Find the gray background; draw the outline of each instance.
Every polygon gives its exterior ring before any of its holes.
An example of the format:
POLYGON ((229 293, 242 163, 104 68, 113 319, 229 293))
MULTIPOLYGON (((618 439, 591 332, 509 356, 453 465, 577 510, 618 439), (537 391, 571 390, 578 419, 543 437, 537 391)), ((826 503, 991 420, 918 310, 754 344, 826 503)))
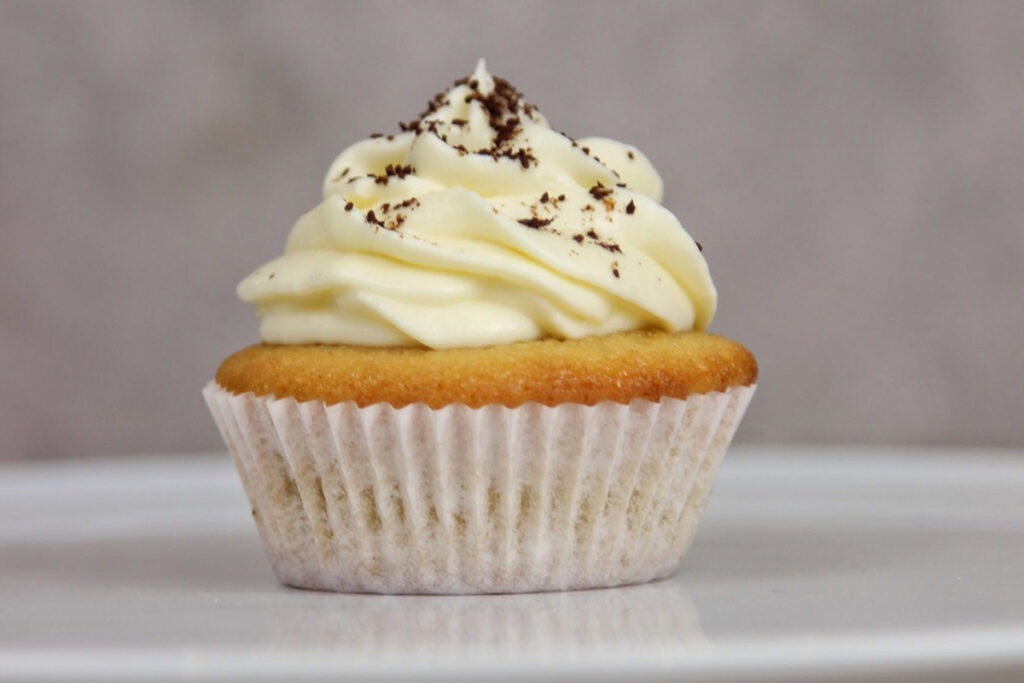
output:
POLYGON ((252 268, 280 252, 292 222, 315 203, 326 166, 345 145, 417 114, 432 93, 470 71, 480 55, 537 103, 555 127, 578 136, 597 134, 632 142, 648 153, 666 181, 666 202, 704 247, 722 298, 714 330, 747 342, 762 363, 761 388, 737 439, 762 442, 874 442, 1024 446, 1024 88, 1024 3, 636 3, 86 3, 1 3, 0 11, 0 456, 16 458, 221 449, 199 393, 224 355, 257 339, 251 310, 233 297, 234 284, 252 268))

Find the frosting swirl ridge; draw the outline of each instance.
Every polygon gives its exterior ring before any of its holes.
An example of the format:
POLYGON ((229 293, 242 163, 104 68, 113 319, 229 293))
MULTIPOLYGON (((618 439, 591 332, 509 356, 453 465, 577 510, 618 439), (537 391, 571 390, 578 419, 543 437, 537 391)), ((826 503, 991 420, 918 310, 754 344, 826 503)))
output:
POLYGON ((298 220, 288 238, 284 254, 255 270, 238 285, 238 296, 256 306, 264 343, 325 343, 442 348, 491 345, 547 337, 570 338, 650 327, 674 331, 706 328, 715 312, 716 292, 699 246, 661 203, 662 181, 646 157, 630 146, 604 138, 573 139, 552 130, 543 116, 503 79, 490 75, 482 59, 473 74, 434 98, 426 111, 395 135, 375 135, 344 150, 330 166, 323 185, 323 202, 298 220))

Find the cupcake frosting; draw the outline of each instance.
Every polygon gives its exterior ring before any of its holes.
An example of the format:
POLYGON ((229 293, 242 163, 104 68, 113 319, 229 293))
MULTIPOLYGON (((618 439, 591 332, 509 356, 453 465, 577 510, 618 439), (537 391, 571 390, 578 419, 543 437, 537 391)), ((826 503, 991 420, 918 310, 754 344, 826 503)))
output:
POLYGON ((643 328, 677 331, 706 328, 715 312, 716 293, 699 246, 661 203, 662 181, 646 157, 633 147, 605 138, 572 139, 551 129, 544 117, 504 80, 489 74, 482 59, 473 74, 435 96, 424 113, 393 135, 374 135, 347 148, 331 165, 323 185, 323 202, 299 219, 289 235, 284 254, 257 269, 238 285, 239 297, 254 304, 261 319, 261 337, 265 343, 319 343, 443 348, 481 346, 549 337, 572 338, 643 328))

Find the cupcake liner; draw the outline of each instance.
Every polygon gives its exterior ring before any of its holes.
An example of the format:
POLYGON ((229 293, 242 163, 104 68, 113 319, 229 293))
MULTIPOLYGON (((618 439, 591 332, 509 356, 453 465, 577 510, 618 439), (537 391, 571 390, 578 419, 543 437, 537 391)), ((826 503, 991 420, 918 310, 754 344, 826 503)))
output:
POLYGON ((270 562, 281 583, 300 587, 353 592, 406 593, 495 593, 587 588, 645 582, 674 572, 692 540, 721 458, 753 393, 755 385, 655 402, 544 405, 529 403, 516 408, 492 405, 474 409, 457 403, 436 410, 418 403, 396 409, 385 403, 360 408, 353 402, 335 404, 232 393, 211 382, 202 391, 238 470, 270 562))

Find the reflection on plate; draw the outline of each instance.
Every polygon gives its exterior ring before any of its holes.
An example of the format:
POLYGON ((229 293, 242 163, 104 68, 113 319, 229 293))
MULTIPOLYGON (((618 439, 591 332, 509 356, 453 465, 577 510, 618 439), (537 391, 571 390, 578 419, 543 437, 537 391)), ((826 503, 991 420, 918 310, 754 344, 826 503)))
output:
POLYGON ((623 588, 554 593, 484 596, 398 596, 356 595, 340 600, 329 594, 308 593, 290 598, 272 608, 277 626, 274 639, 277 645, 330 648, 342 645, 347 649, 418 654, 471 650, 484 651, 497 655, 551 649, 566 653, 596 651, 609 648, 663 647, 671 649, 705 640, 695 606, 681 583, 670 580, 623 588), (302 600, 302 610, 295 609, 294 599, 302 600))

